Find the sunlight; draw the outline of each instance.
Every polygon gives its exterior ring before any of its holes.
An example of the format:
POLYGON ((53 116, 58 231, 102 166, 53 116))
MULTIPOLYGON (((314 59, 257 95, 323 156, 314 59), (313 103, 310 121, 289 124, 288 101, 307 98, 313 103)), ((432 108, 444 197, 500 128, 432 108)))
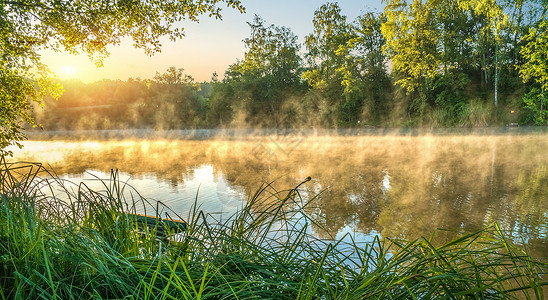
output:
POLYGON ((69 78, 73 77, 77 74, 77 70, 78 71, 76 67, 72 65, 64 65, 59 68, 59 75, 64 78, 69 78))

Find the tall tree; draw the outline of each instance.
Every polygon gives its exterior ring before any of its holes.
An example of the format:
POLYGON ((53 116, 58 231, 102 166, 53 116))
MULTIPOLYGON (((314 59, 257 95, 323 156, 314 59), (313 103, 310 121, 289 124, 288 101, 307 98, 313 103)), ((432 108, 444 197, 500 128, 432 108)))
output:
POLYGON ((183 37, 183 28, 177 27, 183 19, 197 21, 200 15, 205 14, 217 18, 221 18, 221 8, 217 5, 223 1, 227 6, 243 11, 240 0, 211 0, 189 1, 168 0, 162 1, 130 0, 125 1, 107 0, 67 1, 52 0, 6 1, 1 0, 0 6, 0 155, 6 155, 5 147, 15 144, 20 146, 19 142, 26 136, 21 132, 25 123, 34 124, 29 112, 31 101, 39 102, 48 95, 58 97, 61 88, 49 80, 46 66, 40 63, 39 49, 63 50, 72 53, 87 53, 99 66, 104 57, 108 55, 107 46, 119 44, 123 37, 132 37, 135 47, 142 48, 147 54, 152 54, 160 50, 160 37, 166 36, 173 40, 183 37))
POLYGON ((252 23, 248 23, 251 30, 251 36, 243 40, 247 50, 244 60, 240 62, 238 67, 243 75, 250 75, 258 77, 271 76, 285 84, 291 84, 298 80, 301 66, 301 59, 298 53, 300 46, 297 42, 298 38, 289 28, 272 25, 266 26, 264 19, 257 15, 255 15, 252 23))
MULTIPOLYGON (((225 75, 225 82, 234 85, 234 89, 240 93, 234 104, 240 112, 245 114, 248 119, 254 119, 253 125, 278 126, 279 112, 285 92, 300 85, 301 59, 298 53, 300 48, 297 37, 289 28, 272 25, 266 26, 264 20, 260 17, 255 15, 252 23, 248 23, 251 30, 250 36, 243 40, 247 49, 244 59, 230 66, 225 75), (241 95, 243 93, 248 95, 241 95)), ((232 91, 219 87, 219 91, 231 92, 232 91)), ((223 100, 218 98, 219 102, 223 100)))
POLYGON ((158 129, 173 129, 195 127, 198 121, 198 112, 200 109, 200 104, 197 99, 195 90, 199 89, 199 84, 195 84, 192 76, 185 74, 183 68, 170 67, 163 73, 157 73, 153 80, 149 82, 149 98, 143 105, 148 112, 153 114, 151 125, 158 129))
POLYGON ((306 36, 307 59, 308 69, 304 72, 302 77, 319 97, 314 97, 313 105, 322 109, 317 112, 323 126, 356 126, 364 99, 359 95, 360 78, 356 77, 357 73, 358 62, 352 53, 360 42, 352 25, 347 22, 347 17, 342 14, 338 3, 326 3, 316 10, 314 14, 312 33, 306 36))
MULTIPOLYGON (((345 16, 341 14, 341 10, 337 3, 326 3, 314 12, 313 27, 313 32, 306 37, 306 43, 308 62, 310 69, 303 74, 303 79, 307 80, 311 86, 318 87, 325 87, 333 78, 340 77, 336 70, 342 65, 345 55, 337 51, 345 51, 341 47, 347 44, 351 38, 350 31, 350 27, 345 16)), ((337 84, 341 81, 336 79, 337 84)))
POLYGON ((346 44, 339 45, 336 55, 344 57, 344 64, 336 70, 343 74, 343 80, 342 84, 345 88, 345 93, 350 93, 359 88, 359 83, 364 80, 364 76, 378 73, 386 72, 386 59, 382 51, 382 46, 386 43, 381 31, 381 25, 384 19, 382 15, 376 15, 373 13, 365 13, 357 18, 350 26, 350 38, 346 44))
POLYGON ((504 44, 503 40, 504 36, 504 32, 508 29, 508 16, 504 11, 504 6, 495 0, 464 0, 458 4, 465 10, 471 12, 472 16, 476 22, 477 30, 478 35, 476 39, 477 45, 477 54, 480 56, 481 66, 486 87, 490 82, 490 75, 493 74, 494 98, 494 105, 498 107, 498 96, 500 72, 501 51, 504 44))
POLYGON ((535 123, 542 125, 548 123, 548 113, 546 109, 546 96, 548 89, 548 20, 545 16, 536 27, 530 28, 529 33, 523 37, 525 44, 521 49, 520 53, 523 55, 525 62, 518 68, 521 76, 525 82, 534 81, 538 86, 532 89, 526 96, 524 100, 526 108, 532 111, 535 123))
POLYGON ((382 26, 382 32, 386 40, 384 50, 391 60, 393 69, 398 73, 400 78, 396 83, 403 87, 407 92, 415 95, 410 108, 422 117, 428 105, 433 105, 434 99, 434 79, 440 71, 441 56, 438 47, 440 43, 440 31, 432 10, 431 1, 423 2, 419 0, 415 0, 410 4, 403 0, 391 0, 386 3, 385 13, 387 20, 382 26))
MULTIPOLYGON (((468 100, 464 92, 475 70, 479 70, 483 87, 488 89, 492 84, 495 92, 494 105, 498 106, 498 95, 502 66, 507 66, 511 58, 511 37, 515 33, 511 32, 509 17, 505 11, 511 9, 511 1, 481 0, 413 0, 409 2, 402 0, 388 0, 385 11, 388 20, 382 27, 387 43, 384 49, 393 62, 393 68, 399 75, 398 83, 413 97, 411 108, 421 115, 426 108, 441 109, 451 116, 456 116, 468 100)), ((519 12, 516 12, 515 23, 519 21, 519 12)), ((513 4, 516 11, 521 7, 513 4)))
POLYGON ((346 44, 340 45, 336 53, 341 59, 342 65, 337 66, 336 72, 341 76, 341 84, 343 89, 344 102, 339 105, 339 124, 346 126, 355 126, 360 121, 374 121, 380 117, 384 103, 384 98, 391 83, 389 79, 386 64, 386 58, 382 51, 382 46, 386 43, 381 31, 381 25, 384 20, 384 16, 369 12, 362 15, 352 22, 349 31, 350 38, 346 44))

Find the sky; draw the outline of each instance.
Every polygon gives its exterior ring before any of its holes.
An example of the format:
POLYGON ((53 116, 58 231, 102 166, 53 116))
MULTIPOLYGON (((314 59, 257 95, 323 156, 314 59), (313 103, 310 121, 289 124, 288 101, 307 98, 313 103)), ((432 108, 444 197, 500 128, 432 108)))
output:
MULTIPOLYGON (((267 26, 271 24, 288 27, 299 37, 299 42, 303 43, 305 36, 312 32, 312 22, 314 15, 314 11, 328 1, 308 0, 242 0, 242 4, 247 9, 243 15, 236 10, 224 7, 222 14, 223 20, 217 20, 202 16, 199 23, 187 22, 182 24, 185 30, 185 37, 174 42, 167 39, 162 39, 162 52, 151 57, 146 55, 143 50, 134 48, 131 39, 122 40, 121 45, 109 47, 110 56, 103 61, 103 67, 97 68, 86 55, 72 55, 64 52, 42 51, 42 61, 47 64, 57 77, 61 79, 78 79, 87 83, 98 81, 104 79, 117 79, 126 80, 131 77, 144 79, 153 78, 157 72, 162 73, 170 67, 183 68, 185 73, 191 75, 198 82, 210 80, 213 72, 217 72, 221 78, 228 66, 243 58, 246 50, 242 40, 251 34, 247 22, 251 22, 255 13, 264 19, 267 26)), ((381 0, 340 0, 338 3, 342 10, 342 14, 347 16, 347 20, 351 21, 364 12, 382 12, 381 0)), ((221 2, 222 7, 226 6, 221 2)))

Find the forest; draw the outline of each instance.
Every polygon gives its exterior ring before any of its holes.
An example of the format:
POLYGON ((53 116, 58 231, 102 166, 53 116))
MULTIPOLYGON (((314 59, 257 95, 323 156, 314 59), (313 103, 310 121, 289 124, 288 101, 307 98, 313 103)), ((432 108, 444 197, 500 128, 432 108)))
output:
POLYGON ((268 23, 257 14, 249 24, 250 34, 243 42, 247 48, 244 57, 228 67, 222 79, 214 72, 209 82, 197 82, 181 68, 174 66, 150 79, 107 80, 86 84, 75 80, 62 82, 64 93, 58 100, 46 99, 44 108, 34 109, 35 121, 46 129, 116 129, 137 128, 174 129, 211 128, 328 128, 367 127, 458 127, 501 126, 513 123, 529 125, 547 125, 546 101, 548 82, 548 20, 546 13, 548 2, 544 0, 501 1, 477 0, 431 0, 421 1, 387 0, 383 13, 364 12, 352 21, 343 15, 338 3, 325 3, 314 12, 313 30, 301 44, 290 28, 268 23))

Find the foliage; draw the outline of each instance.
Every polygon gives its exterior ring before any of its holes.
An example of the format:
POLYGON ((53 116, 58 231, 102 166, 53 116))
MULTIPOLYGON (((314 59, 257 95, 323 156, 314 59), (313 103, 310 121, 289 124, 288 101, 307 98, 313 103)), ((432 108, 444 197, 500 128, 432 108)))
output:
POLYGON ((530 28, 528 34, 523 37, 525 44, 521 49, 521 53, 526 61, 523 64, 518 66, 520 74, 525 82, 533 81, 541 87, 539 88, 532 88, 530 92, 525 95, 523 99, 525 107, 530 110, 535 124, 540 125, 545 125, 548 121, 548 114, 545 107, 546 97, 546 92, 548 89, 548 30, 548 21, 544 17, 536 27, 530 28))
POLYGON ((384 38, 380 30, 384 17, 373 13, 365 13, 349 24, 346 18, 342 13, 337 3, 328 3, 323 5, 316 11, 313 21, 314 31, 306 37, 307 57, 309 67, 303 74, 303 79, 307 81, 311 88, 325 94, 328 105, 335 106, 338 115, 335 126, 350 127, 356 126, 362 121, 373 121, 382 115, 386 92, 389 88, 390 83, 385 64, 385 57, 381 51, 381 47, 384 43, 384 38))
POLYGON ((12 144, 17 144, 26 137, 22 132, 24 124, 34 125, 34 121, 30 114, 31 102, 40 103, 46 96, 57 98, 61 91, 58 85, 48 80, 47 68, 40 63, 39 50, 46 49, 74 53, 85 52, 99 65, 104 57, 108 55, 107 45, 117 45, 124 37, 131 37, 135 47, 144 49, 146 53, 152 54, 160 50, 160 37, 166 36, 173 40, 183 37, 183 29, 177 23, 185 19, 196 21, 199 15, 207 14, 211 17, 221 18, 221 10, 217 3, 224 2, 228 6, 243 11, 239 0, 170 1, 71 1, 37 0, 35 1, 0 1, 0 97, 1 118, 0 145, 1 155, 9 154, 3 149, 12 144))
POLYGON ((462 93, 470 81, 468 71, 473 69, 473 63, 470 59, 474 44, 469 42, 474 39, 474 33, 471 29, 472 22, 470 12, 466 10, 458 3, 454 1, 412 1, 411 5, 403 1, 390 1, 386 8, 387 22, 382 24, 382 30, 387 40, 384 50, 392 60, 394 69, 398 72, 399 76, 398 84, 414 97, 410 109, 421 116, 426 112, 428 107, 441 109, 453 116, 458 116, 458 107, 468 102, 462 93))
POLYGON ((227 119, 228 115, 233 115, 228 109, 237 111, 239 117, 233 116, 244 120, 235 121, 237 126, 247 126, 292 127, 293 124, 287 124, 284 120, 282 111, 287 94, 297 94, 301 89, 300 77, 302 66, 301 58, 298 53, 301 46, 297 43, 297 37, 289 28, 272 25, 266 26, 264 20, 256 15, 252 23, 248 23, 252 34, 243 41, 247 49, 243 60, 231 65, 225 73, 225 78, 222 83, 215 84, 210 106, 222 110, 218 112, 212 112, 210 116, 217 115, 221 120, 214 121, 213 125, 224 123, 222 119, 227 119), (224 104, 227 101, 231 101, 231 105, 224 104))
MULTIPOLYGON (((426 81, 433 79, 437 73, 440 58, 437 55, 438 33, 432 11, 431 2, 422 3, 421 1, 415 1, 411 4, 404 3, 405 1, 396 0, 387 3, 386 10, 387 22, 382 24, 382 32, 386 39, 386 44, 385 51, 392 60, 393 68, 400 71, 406 75, 397 82, 409 92, 413 92, 419 89, 420 85, 423 85, 427 91, 429 87, 426 81)), ((421 97, 427 97, 426 93, 421 97)))
MULTIPOLYGON (((462 0, 387 0, 384 13, 364 12, 352 21, 346 17, 337 3, 326 3, 316 10, 312 21, 313 31, 304 38, 306 51, 303 55, 296 35, 287 27, 268 24, 257 15, 249 22, 250 34, 244 41, 246 51, 243 58, 228 67, 222 80, 215 73, 210 83, 195 83, 192 78, 174 67, 150 80, 107 81, 86 85, 65 82, 66 95, 57 103, 50 100, 59 96, 60 89, 47 80, 47 72, 29 73, 30 67, 40 63, 35 51, 45 45, 54 49, 87 52, 99 63, 106 54, 106 46, 128 36, 134 38, 135 44, 150 53, 159 49, 158 39, 161 34, 177 39, 183 33, 176 28, 177 17, 193 20, 202 12, 218 18, 221 10, 215 5, 221 2, 241 10, 239 1, 210 0, 187 3, 180 2, 154 3, 126 2, 104 8, 104 21, 92 26, 89 19, 100 7, 98 2, 74 3, 62 10, 48 11, 59 3, 52 2, 43 7, 31 1, 24 15, 36 9, 45 21, 36 23, 37 28, 48 28, 54 24, 53 16, 64 14, 71 18, 59 20, 59 26, 42 32, 36 29, 18 32, 20 39, 31 39, 34 35, 50 39, 46 45, 38 38, 31 43, 10 43, 12 36, 3 40, 4 62, 1 70, 3 86, 17 92, 3 91, 1 148, 24 139, 22 123, 33 124, 33 116, 48 129, 58 128, 73 129, 142 128, 171 129, 210 127, 268 127, 272 128, 398 126, 477 126, 500 125, 511 117, 506 112, 522 107, 523 117, 520 122, 543 124, 545 77, 545 47, 546 1, 462 0), (32 100, 47 104, 45 110, 30 114, 32 100), (71 9, 83 10, 77 16, 71 9), (117 18, 129 12, 130 18, 117 18), (148 9, 144 14, 136 13, 142 9, 148 9), (166 12, 166 19, 157 17, 166 12), (178 16, 174 9, 182 9, 178 16), (67 116, 63 111, 74 112, 67 116)), ((5 31, 24 30, 11 23, 15 15, 6 13, 8 9, 22 8, 20 2, 11 2, 3 8, 5 31)), ((31 26, 25 20, 20 26, 31 26)))
POLYGON ((44 109, 35 114, 36 119, 46 130, 97 129, 111 129, 144 128, 164 129, 195 128, 205 123, 206 113, 208 103, 200 92, 209 85, 202 83, 197 83, 180 68, 170 67, 163 73, 157 73, 153 80, 130 79, 126 82, 106 80, 88 85, 78 81, 68 81, 62 82, 66 91, 56 102, 50 99, 46 100, 44 109))
POLYGON ((18 142, 26 138, 23 132, 23 124, 27 123, 34 126, 34 119, 31 113, 30 105, 29 101, 41 102, 45 96, 51 95, 57 98, 61 90, 58 85, 54 84, 43 77, 33 80, 31 73, 9 68, 0 61, 0 156, 11 155, 11 151, 4 149, 11 145, 15 145, 20 148, 23 146, 18 142))
POLYGON ((244 60, 237 64, 231 66, 230 75, 239 76, 248 76, 262 77, 269 76, 280 84, 291 85, 297 81, 300 70, 301 59, 298 54, 300 46, 297 42, 297 36, 294 35, 289 28, 272 25, 265 27, 265 21, 256 14, 252 23, 248 23, 251 30, 251 36, 243 40, 247 50, 244 60))
POLYGON ((198 102, 198 98, 195 92, 199 87, 199 85, 194 85, 194 80, 190 75, 184 74, 182 68, 178 69, 171 67, 163 74, 157 73, 153 80, 149 82, 149 101, 145 100, 143 104, 149 107, 146 111, 150 112, 154 112, 152 119, 148 121, 147 127, 154 127, 158 129, 175 129, 179 128, 192 127, 199 112, 201 103, 198 102))
POLYGON ((337 71, 338 66, 343 65, 342 61, 345 57, 345 53, 340 53, 351 37, 350 30, 346 20, 346 16, 341 15, 341 10, 337 3, 326 3, 314 12, 313 27, 313 32, 306 37, 306 46, 309 51, 307 55, 308 62, 312 69, 307 71, 303 74, 303 79, 307 80, 310 85, 316 87, 326 87, 332 79, 340 81, 338 78, 340 76, 337 71))
POLYGON ((408 109, 416 114, 416 118, 423 119, 424 113, 431 110, 442 111, 450 118, 442 125, 449 126, 459 124, 458 118, 461 109, 467 105, 469 99, 483 98, 486 94, 494 95, 495 108, 499 103, 502 93, 511 93, 520 88, 514 67, 520 64, 522 54, 520 38, 530 25, 535 23, 544 12, 537 1, 501 1, 485 0, 453 1, 449 0, 413 1, 386 1, 385 13, 387 20, 381 27, 387 41, 384 50, 392 61, 396 82, 413 98, 408 109))
POLYGON ((530 117, 532 122, 533 122, 537 125, 548 125, 548 111, 545 106, 546 99, 548 98, 548 92, 546 91, 542 92, 539 88, 534 88, 525 95, 523 99, 524 107, 528 112, 528 117, 530 117))

